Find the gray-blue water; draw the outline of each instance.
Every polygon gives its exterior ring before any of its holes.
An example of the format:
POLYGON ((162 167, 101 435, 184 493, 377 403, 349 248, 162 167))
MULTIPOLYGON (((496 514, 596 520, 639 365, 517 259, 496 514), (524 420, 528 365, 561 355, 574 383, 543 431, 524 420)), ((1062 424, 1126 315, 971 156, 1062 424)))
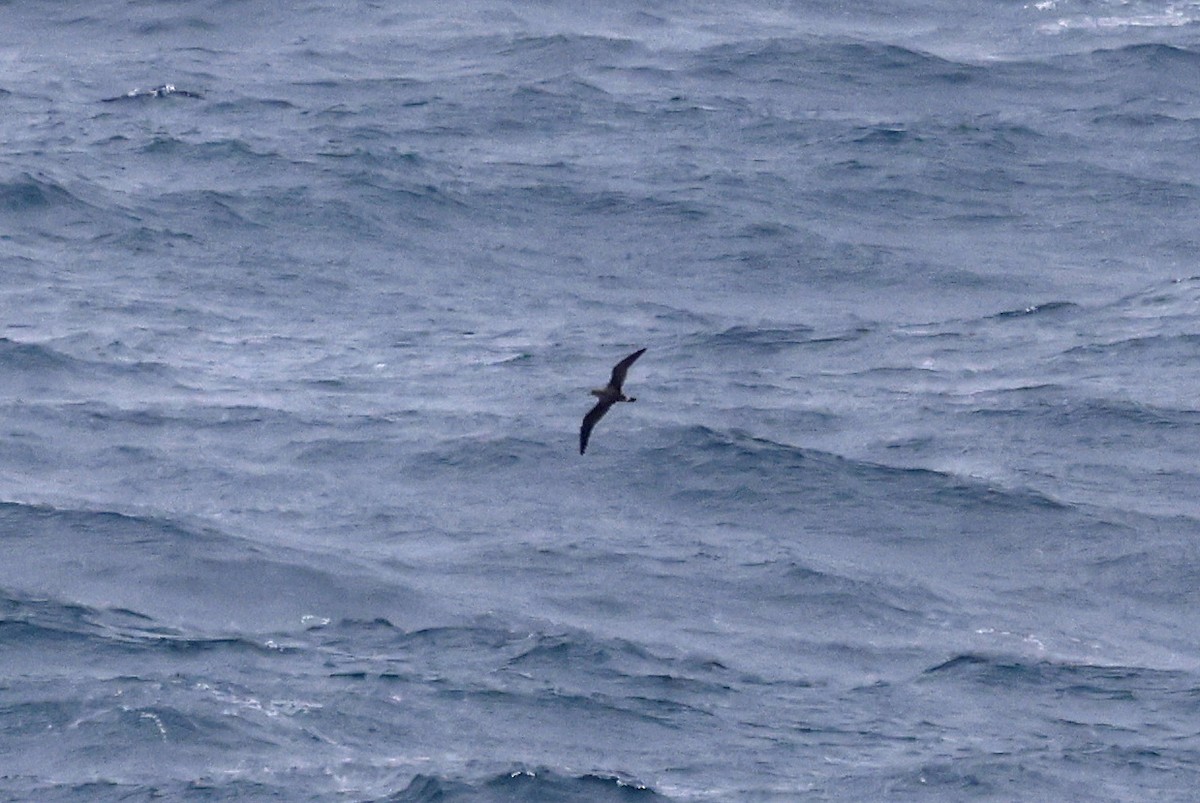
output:
POLYGON ((1191 800, 1200 781, 1200 235, 1200 3, 1135 0, 801 2, 259 3, 113 1, 0 4, 0 800, 41 801, 196 799, 395 801, 1191 800), (625 387, 639 402, 614 407, 578 454, 578 424, 617 359, 646 346, 625 387))

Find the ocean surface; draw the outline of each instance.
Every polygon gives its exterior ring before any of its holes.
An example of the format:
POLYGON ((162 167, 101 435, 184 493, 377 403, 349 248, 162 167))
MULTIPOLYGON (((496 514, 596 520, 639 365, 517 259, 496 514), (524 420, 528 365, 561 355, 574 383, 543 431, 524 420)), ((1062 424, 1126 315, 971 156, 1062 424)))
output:
POLYGON ((878 0, 874 2, 300 2, 0 2, 0 801, 583 801, 1194 801, 1200 775, 1200 3, 1159 0, 878 0), (638 403, 616 405, 578 454, 579 422, 616 361, 645 346, 624 388, 638 403))

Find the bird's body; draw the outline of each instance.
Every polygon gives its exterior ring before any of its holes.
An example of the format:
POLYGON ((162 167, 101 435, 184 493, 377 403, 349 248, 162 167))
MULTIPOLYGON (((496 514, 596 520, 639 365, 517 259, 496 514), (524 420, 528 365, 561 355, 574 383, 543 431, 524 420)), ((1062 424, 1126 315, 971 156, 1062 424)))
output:
POLYGON ((590 434, 596 423, 600 420, 613 404, 620 402, 635 402, 636 398, 628 397, 621 390, 629 367, 647 350, 642 348, 623 359, 614 367, 608 384, 603 388, 591 390, 591 394, 598 398, 596 405, 585 415, 580 432, 580 454, 584 454, 590 434))

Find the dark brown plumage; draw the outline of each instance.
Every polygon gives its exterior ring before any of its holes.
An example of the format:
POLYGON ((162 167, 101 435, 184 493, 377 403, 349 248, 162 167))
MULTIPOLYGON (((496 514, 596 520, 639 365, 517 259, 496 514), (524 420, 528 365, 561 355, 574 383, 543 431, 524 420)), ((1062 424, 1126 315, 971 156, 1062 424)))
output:
POLYGON ((580 455, 584 454, 592 430, 596 424, 615 402, 635 402, 636 398, 626 397, 621 390, 629 368, 647 349, 643 348, 622 359, 613 369, 608 385, 604 388, 592 390, 591 394, 598 397, 598 403, 585 415, 580 432, 580 455))

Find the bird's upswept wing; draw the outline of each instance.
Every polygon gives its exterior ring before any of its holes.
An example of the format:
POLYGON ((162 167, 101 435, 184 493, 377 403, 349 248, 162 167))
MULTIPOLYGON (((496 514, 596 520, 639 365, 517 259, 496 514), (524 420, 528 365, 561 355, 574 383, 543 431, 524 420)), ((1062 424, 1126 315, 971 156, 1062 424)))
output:
POLYGON ((613 369, 609 383, 609 387, 619 392, 625 380, 629 368, 647 349, 643 348, 626 357, 617 364, 613 369))

